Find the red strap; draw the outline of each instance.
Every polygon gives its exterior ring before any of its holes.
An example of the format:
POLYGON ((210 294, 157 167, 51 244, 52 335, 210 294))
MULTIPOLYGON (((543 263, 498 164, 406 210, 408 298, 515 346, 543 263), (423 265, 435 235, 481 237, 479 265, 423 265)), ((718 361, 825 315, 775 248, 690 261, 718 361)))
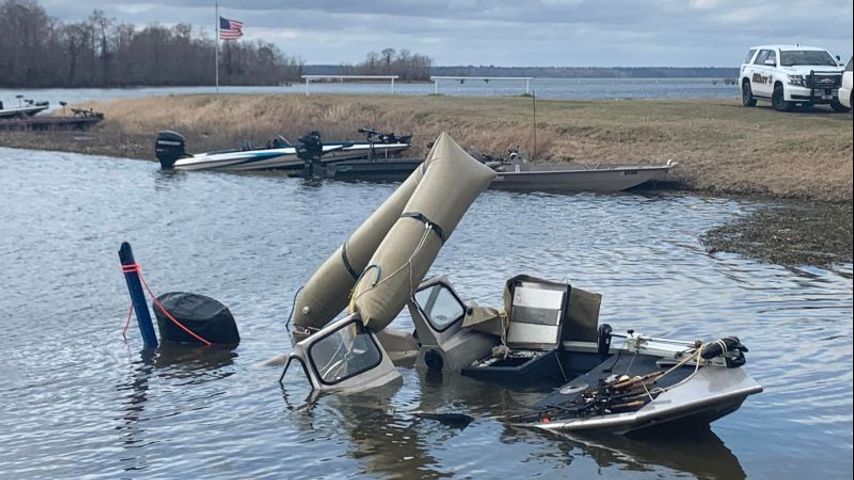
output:
MULTIPOLYGON (((206 346, 211 346, 213 343, 194 332, 179 321, 166 309, 153 293, 146 281, 142 273, 141 266, 138 262, 133 264, 122 265, 122 273, 136 273, 138 274, 142 284, 152 299, 153 304, 170 320, 189 335, 201 342, 206 346)), ((129 323, 130 319, 130 315, 129 313, 127 321, 129 323)), ((125 332, 127 329, 127 322, 125 326, 125 332)))
POLYGON ((127 336, 126 333, 128 329, 132 315, 133 315, 133 305, 132 302, 129 306, 127 317, 122 331, 122 335, 125 341, 127 340, 127 336))

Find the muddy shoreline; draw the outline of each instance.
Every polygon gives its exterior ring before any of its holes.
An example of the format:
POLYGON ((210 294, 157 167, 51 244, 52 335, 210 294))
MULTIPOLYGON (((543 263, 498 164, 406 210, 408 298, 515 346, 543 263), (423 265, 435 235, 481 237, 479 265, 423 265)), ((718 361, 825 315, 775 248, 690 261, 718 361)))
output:
POLYGON ((852 263, 854 209, 850 203, 838 203, 795 201, 786 201, 781 204, 763 207, 730 223, 715 227, 701 235, 700 239, 709 253, 726 252, 735 253, 766 262, 791 267, 800 265, 827 266, 852 263))

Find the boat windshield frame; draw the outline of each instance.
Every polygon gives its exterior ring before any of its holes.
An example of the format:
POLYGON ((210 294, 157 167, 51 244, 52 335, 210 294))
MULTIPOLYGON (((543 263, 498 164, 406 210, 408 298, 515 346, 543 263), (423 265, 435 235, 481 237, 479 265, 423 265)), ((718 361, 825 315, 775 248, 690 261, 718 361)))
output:
POLYGON ((313 340, 308 346, 306 350, 307 361, 310 365, 318 381, 327 386, 335 385, 365 373, 381 365, 385 354, 384 350, 378 344, 371 332, 362 322, 358 317, 353 317, 351 320, 341 325, 337 328, 313 340), (339 378, 330 381, 324 378, 316 364, 313 353, 313 349, 319 344, 328 338, 339 333, 350 325, 355 324, 358 330, 356 335, 363 335, 369 339, 370 344, 377 356, 377 360, 369 365, 339 378))
POLYGON ((423 317, 428 323, 432 329, 439 333, 444 332, 463 319, 466 315, 467 308, 465 303, 459 297, 451 286, 441 280, 434 283, 431 283, 420 288, 413 295, 414 303, 417 307, 423 317), (457 317, 440 328, 436 325, 429 314, 425 310, 416 296, 420 292, 435 287, 439 287, 445 289, 456 301, 462 310, 462 313, 457 317))
POLYGON ((301 357, 303 356, 294 355, 290 355, 287 360, 285 366, 281 375, 281 379, 283 379, 287 373, 293 361, 297 361, 302 368, 303 372, 311 390, 314 391, 315 389, 313 382, 311 381, 311 377, 310 373, 306 364, 306 360, 301 357))

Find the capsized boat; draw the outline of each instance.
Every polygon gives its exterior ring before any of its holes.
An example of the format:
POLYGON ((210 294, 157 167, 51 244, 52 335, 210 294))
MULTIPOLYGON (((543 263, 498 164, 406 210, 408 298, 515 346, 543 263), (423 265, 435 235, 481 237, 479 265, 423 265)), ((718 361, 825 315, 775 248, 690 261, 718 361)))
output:
POLYGON ((294 335, 301 338, 288 357, 282 378, 292 365, 300 364, 314 392, 352 393, 401 379, 392 362, 408 358, 416 367, 444 375, 461 375, 512 387, 538 385, 556 389, 529 409, 505 419, 509 424, 552 430, 595 430, 622 434, 665 424, 705 424, 736 410, 746 397, 763 390, 743 369, 746 349, 736 337, 688 342, 654 338, 628 331, 620 335, 606 324, 598 324, 602 296, 572 285, 524 275, 513 277, 505 283, 503 307, 492 308, 464 302, 445 276, 422 281, 427 270, 473 200, 490 182, 495 172, 471 157, 444 134, 431 150, 426 161, 320 267, 296 296, 294 335), (415 334, 386 328, 406 305, 415 326, 415 334), (346 306, 349 315, 333 320, 346 306), (614 338, 623 339, 622 345, 611 345, 614 338))
POLYGON ((0 104, 0 119, 29 117, 34 115, 49 108, 49 102, 45 101, 38 102, 31 99, 25 99, 21 96, 18 96, 19 102, 19 106, 15 107, 5 107, 2 101, 0 104))
POLYGON ((591 164, 577 163, 555 164, 532 164, 522 157, 517 151, 511 150, 509 160, 499 159, 486 155, 479 156, 483 162, 495 170, 497 174, 490 187, 495 189, 526 192, 530 191, 553 192, 591 192, 606 193, 627 190, 648 182, 663 181, 671 169, 679 164, 669 159, 665 164, 591 164))
MULTIPOLYGON (((299 157, 300 144, 292 144, 280 135, 271 140, 263 147, 256 147, 247 143, 238 149, 223 150, 196 154, 191 154, 186 151, 186 140, 184 136, 174 131, 160 131, 155 142, 155 153, 163 170, 204 170, 247 171, 273 169, 285 170, 296 175, 301 175, 306 164, 306 156, 299 157)), ((322 150, 319 154, 324 165, 329 165, 347 160, 362 159, 376 160, 395 157, 410 147, 411 136, 398 136, 365 130, 361 130, 368 136, 365 142, 328 142, 322 144, 322 150)), ((303 138, 315 137, 319 143, 319 134, 312 132, 303 138)))

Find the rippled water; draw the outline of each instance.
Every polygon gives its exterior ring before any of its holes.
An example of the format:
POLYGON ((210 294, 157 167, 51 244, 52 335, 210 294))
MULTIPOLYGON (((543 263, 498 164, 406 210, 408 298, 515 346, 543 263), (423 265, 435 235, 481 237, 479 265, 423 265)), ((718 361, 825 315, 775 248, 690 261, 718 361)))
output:
POLYGON ((284 325, 295 289, 356 225, 394 189, 393 185, 331 183, 313 184, 277 176, 212 173, 164 174, 149 162, 0 148, 0 323, 3 333, 0 348, 0 478, 109 477, 237 477, 244 478, 439 477, 558 476, 577 478, 849 478, 852 467, 852 266, 790 270, 729 255, 708 255, 696 239, 702 231, 756 208, 757 203, 674 194, 642 195, 527 195, 489 191, 479 198, 451 238, 432 271, 449 274, 461 292, 482 302, 498 302, 504 278, 521 272, 569 281, 604 294, 602 319, 619 328, 634 327, 648 334, 688 338, 738 334, 750 348, 747 369, 767 389, 707 432, 647 439, 561 437, 506 427, 495 417, 536 399, 537 392, 517 392, 459 377, 438 385, 405 367, 403 386, 359 396, 323 396, 311 405, 301 401, 307 389, 292 378, 283 392, 277 382, 279 369, 257 364, 290 348, 284 325), (238 321, 243 341, 237 351, 163 350, 152 356, 141 355, 139 333, 132 328, 126 344, 120 334, 128 302, 116 252, 121 241, 130 240, 155 291, 186 290, 212 295, 229 305, 238 321), (413 416, 415 410, 467 412, 478 419, 464 428, 413 416))
MULTIPOLYGON (((532 82, 531 87, 538 97, 554 99, 614 99, 635 98, 652 99, 657 98, 680 99, 740 99, 740 91, 738 85, 724 85, 721 79, 709 78, 541 78, 532 82)), ((15 95, 23 94, 28 98, 50 101, 53 107, 58 107, 61 100, 72 103, 120 98, 131 98, 175 94, 212 93, 216 91, 213 86, 203 87, 165 87, 117 89, 38 89, 24 90, 0 89, 0 100, 9 106, 16 105, 15 95)), ((503 81, 495 80, 488 83, 481 81, 469 81, 464 83, 444 81, 440 84, 440 93, 445 95, 466 96, 508 96, 519 95, 525 92, 525 83, 520 81, 503 81)), ((385 95, 391 93, 389 83, 311 83, 310 93, 354 94, 365 95, 385 95)), ((305 94, 305 84, 296 83, 289 86, 271 87, 220 87, 220 93, 305 94)), ((434 93, 434 85, 430 83, 396 83, 394 93, 404 95, 428 95, 434 93)))

